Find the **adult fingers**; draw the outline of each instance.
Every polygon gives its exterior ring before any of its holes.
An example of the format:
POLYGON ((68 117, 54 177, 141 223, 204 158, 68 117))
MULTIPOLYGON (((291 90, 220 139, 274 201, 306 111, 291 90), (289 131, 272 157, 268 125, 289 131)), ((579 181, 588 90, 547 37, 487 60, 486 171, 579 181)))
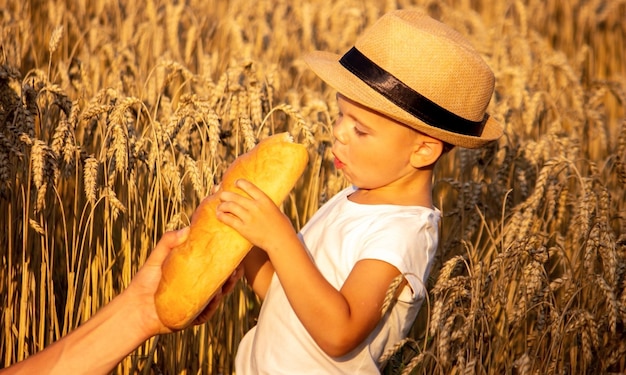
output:
POLYGON ((171 249, 184 243, 188 237, 189 231, 189 227, 186 227, 176 231, 171 231, 164 233, 159 241, 149 256, 148 261, 153 262, 161 263, 169 253, 171 249))

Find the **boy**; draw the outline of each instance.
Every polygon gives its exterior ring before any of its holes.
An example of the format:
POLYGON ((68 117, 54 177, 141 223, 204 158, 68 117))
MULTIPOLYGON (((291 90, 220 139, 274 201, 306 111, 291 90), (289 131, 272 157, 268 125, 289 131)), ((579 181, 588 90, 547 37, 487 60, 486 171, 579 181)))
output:
POLYGON ((335 166, 343 172, 352 185, 329 200, 297 234, 288 220, 263 192, 247 181, 239 180, 238 184, 252 199, 226 192, 221 193, 218 218, 238 231, 256 246, 242 263, 247 280, 263 302, 257 326, 247 333, 239 346, 236 362, 236 374, 285 373, 378 374, 377 362, 382 353, 406 337, 426 293, 424 286, 438 242, 439 211, 433 206, 431 194, 434 164, 450 145, 475 148, 497 139, 502 133, 502 127, 485 113, 494 88, 494 75, 478 54, 461 35, 420 11, 402 10, 386 14, 360 37, 354 47, 341 57, 330 53, 315 52, 305 59, 318 76, 338 91, 339 116, 333 129, 335 166), (400 274, 403 278, 403 286, 391 311, 382 316, 381 309, 389 284, 400 274))

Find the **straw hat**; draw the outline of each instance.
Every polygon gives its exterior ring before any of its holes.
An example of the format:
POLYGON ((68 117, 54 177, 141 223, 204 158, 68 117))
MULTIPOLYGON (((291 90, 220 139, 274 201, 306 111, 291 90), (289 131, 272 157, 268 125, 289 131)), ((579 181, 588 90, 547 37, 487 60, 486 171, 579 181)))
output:
POLYGON ((500 137, 503 132, 502 126, 485 112, 494 90, 494 75, 478 53, 463 36, 451 28, 431 18, 422 10, 399 10, 385 14, 356 41, 355 46, 342 56, 318 50, 305 56, 305 60, 319 77, 343 95, 354 101, 388 116, 430 136, 460 147, 477 148, 500 137))

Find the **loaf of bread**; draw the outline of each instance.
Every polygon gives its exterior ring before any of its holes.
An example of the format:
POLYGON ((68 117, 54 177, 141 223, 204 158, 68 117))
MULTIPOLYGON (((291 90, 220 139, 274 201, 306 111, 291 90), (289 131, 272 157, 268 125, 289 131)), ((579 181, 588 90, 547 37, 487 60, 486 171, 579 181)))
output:
MULTIPOLYGON (((230 227, 220 222, 216 217, 216 208, 219 203, 215 193, 205 198, 194 211, 190 226, 190 231, 186 242, 171 251, 162 266, 162 276, 155 297, 156 308, 161 322, 171 329, 180 329, 190 324, 201 313, 213 296, 228 278, 250 250, 253 245, 230 227)), ((237 179, 246 179, 253 183, 273 200, 277 205, 281 204, 302 174, 308 162, 308 154, 305 146, 294 142, 288 133, 281 133, 269 137, 259 142, 253 149, 237 158, 225 172, 219 189, 247 195, 234 185, 237 179)))

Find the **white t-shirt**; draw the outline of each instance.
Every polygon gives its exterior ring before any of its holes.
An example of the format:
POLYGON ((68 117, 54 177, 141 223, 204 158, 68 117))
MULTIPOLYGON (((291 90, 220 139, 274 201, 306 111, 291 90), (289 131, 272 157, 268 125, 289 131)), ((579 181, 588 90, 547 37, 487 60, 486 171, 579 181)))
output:
MULTIPOLYGON (((405 338, 416 317, 426 293, 425 284, 436 251, 438 240, 439 211, 419 206, 375 205, 365 205, 352 202, 347 198, 356 188, 350 187, 340 192, 323 205, 302 229, 299 235, 321 273, 335 288, 340 289, 356 263, 362 259, 376 259, 390 263, 403 273, 410 286, 404 289, 392 310, 379 323, 367 339, 351 352, 343 357, 329 357, 317 345, 296 316, 289 303, 278 278, 274 275, 261 308, 258 324, 247 333, 240 343, 236 357, 236 371, 237 375, 276 374, 379 374, 377 361, 386 350, 405 338)), ((324 303, 324 301, 312 301, 312 303, 324 303)))

